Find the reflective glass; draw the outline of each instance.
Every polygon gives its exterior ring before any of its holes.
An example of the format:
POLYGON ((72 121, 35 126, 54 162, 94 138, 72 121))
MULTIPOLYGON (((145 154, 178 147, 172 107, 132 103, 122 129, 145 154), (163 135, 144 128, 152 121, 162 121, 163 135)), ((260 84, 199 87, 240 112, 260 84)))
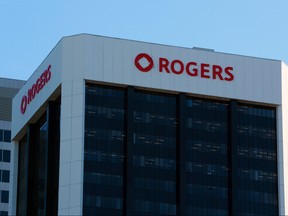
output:
POLYGON ((8 203, 9 201, 9 191, 3 190, 1 192, 1 202, 4 203, 8 203))
POLYGON ((124 90, 116 88, 112 88, 90 85, 86 85, 86 92, 85 117, 85 135, 84 166, 84 185, 83 208, 83 215, 122 215, 123 198, 123 163, 124 159, 123 152, 125 135, 124 130, 124 119, 125 115, 124 102, 124 90))
POLYGON ((186 161, 187 183, 187 200, 188 200, 186 212, 187 215, 228 215, 228 192, 229 188, 228 181, 229 175, 227 151, 228 141, 228 131, 227 127, 228 121, 228 104, 221 102, 192 98, 188 98, 186 102, 187 109, 186 130, 186 161))
POLYGON ((9 130, 4 130, 4 142, 11 142, 11 131, 9 130))
POLYGON ((2 170, 2 182, 9 183, 10 179, 10 171, 8 170, 2 170))
POLYGON ((3 160, 2 158, 3 162, 10 162, 10 156, 11 158, 10 154, 11 154, 9 150, 3 150, 3 160))
POLYGON ((176 215, 176 163, 177 111, 176 107, 177 103, 175 96, 138 91, 134 92, 133 111, 132 109, 133 117, 133 167, 138 170, 133 175, 132 203, 133 209, 132 214, 137 215, 176 215))
POLYGON ((244 104, 239 104, 237 107, 237 120, 238 124, 237 131, 237 151, 238 165, 237 172, 239 180, 237 187, 237 191, 239 206, 239 214, 244 215, 277 215, 278 213, 277 171, 277 153, 276 130, 276 118, 275 109, 248 105, 244 104))

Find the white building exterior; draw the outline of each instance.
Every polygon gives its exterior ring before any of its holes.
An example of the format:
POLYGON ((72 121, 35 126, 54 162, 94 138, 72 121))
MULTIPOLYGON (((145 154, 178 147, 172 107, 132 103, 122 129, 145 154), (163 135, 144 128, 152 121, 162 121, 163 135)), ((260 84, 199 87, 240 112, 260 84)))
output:
POLYGON ((58 211, 59 215, 82 215, 83 187, 84 137, 85 93, 85 81, 124 86, 133 86, 145 89, 152 89, 156 91, 176 93, 182 92, 203 97, 216 98, 223 100, 229 100, 233 99, 254 104, 277 107, 278 173, 279 207, 280 215, 288 215, 288 185, 284 183, 288 181, 288 133, 286 133, 288 125, 288 96, 284 93, 288 92, 288 67, 285 63, 280 61, 215 52, 210 50, 177 47, 83 34, 63 38, 39 66, 13 100, 12 123, 12 138, 15 143, 15 151, 11 158, 14 172, 12 177, 13 189, 10 199, 13 204, 10 209, 10 214, 16 214, 17 178, 17 168, 18 142, 22 137, 29 123, 35 122, 40 115, 49 100, 61 95, 60 163, 59 180, 59 200, 58 211), (29 97, 29 89, 33 90, 33 86, 50 65, 51 79, 33 97, 30 103, 23 101, 24 96, 29 97), (134 60, 140 53, 145 53, 152 58, 153 66, 146 55, 134 60), (141 72, 137 67, 137 61, 143 69, 149 72, 141 72), (199 71, 197 76, 190 76, 195 68, 199 71), (166 72, 167 59, 169 63, 168 68, 170 72, 166 72), (25 111, 21 114, 21 106, 25 111), (225 68, 229 68, 227 74, 225 68), (213 77, 213 66, 215 71, 213 77))

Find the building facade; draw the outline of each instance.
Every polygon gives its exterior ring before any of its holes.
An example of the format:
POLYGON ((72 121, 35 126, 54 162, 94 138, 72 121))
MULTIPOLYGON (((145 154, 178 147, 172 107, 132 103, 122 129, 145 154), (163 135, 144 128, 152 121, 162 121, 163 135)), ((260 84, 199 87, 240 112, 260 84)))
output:
POLYGON ((24 81, 16 80, 12 79, 0 78, 0 216, 8 215, 9 205, 11 202, 9 198, 11 194, 10 185, 10 179, 12 178, 11 167, 11 156, 13 148, 13 143, 11 143, 11 127, 12 105, 12 100, 15 95, 24 84, 24 81))
POLYGON ((220 53, 198 48, 183 48, 96 36, 84 34, 63 38, 56 46, 29 79, 13 100, 12 138, 14 142, 13 167, 13 185, 11 214, 28 215, 37 214, 60 215, 287 215, 286 179, 285 172, 287 164, 286 150, 287 137, 285 130, 288 120, 287 111, 288 99, 284 94, 288 80, 288 66, 280 61, 220 53))

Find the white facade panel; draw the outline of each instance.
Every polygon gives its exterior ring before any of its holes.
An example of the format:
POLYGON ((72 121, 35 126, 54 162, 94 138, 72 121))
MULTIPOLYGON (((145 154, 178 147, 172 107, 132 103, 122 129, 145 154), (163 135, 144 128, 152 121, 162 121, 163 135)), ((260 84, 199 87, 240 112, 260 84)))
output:
POLYGON ((287 196, 288 192, 288 188, 287 184, 288 180, 288 146, 287 148, 288 142, 288 133, 285 131, 288 131, 288 98, 286 94, 288 91, 288 85, 287 87, 288 79, 288 66, 282 62, 282 79, 281 84, 282 90, 281 94, 282 100, 282 105, 277 107, 277 140, 278 146, 277 144, 278 150, 277 148, 278 154, 278 182, 279 204, 279 215, 288 215, 288 200, 287 196))
POLYGON ((105 82, 143 87, 180 92, 188 92, 196 94, 212 96, 264 103, 273 104, 281 104, 280 92, 281 66, 281 61, 270 60, 226 54, 200 50, 174 47, 144 43, 92 36, 86 35, 66 38, 63 44, 64 55, 63 64, 63 81, 84 79, 101 81, 105 82), (165 72, 159 72, 159 58, 164 58, 169 59, 170 63, 174 60, 180 60, 185 64, 192 61, 197 63, 198 65, 202 63, 210 64, 209 73, 207 73, 211 78, 191 77, 185 71, 180 75, 165 72), (154 62, 154 67, 148 72, 144 73, 139 71, 134 64, 135 57, 141 53, 146 53, 151 56, 154 62), (229 66, 233 68, 234 81, 226 81, 212 78, 212 71, 212 65, 218 65, 224 68, 229 66))
POLYGON ((61 83, 61 72, 62 58, 61 41, 51 52, 29 79, 14 98, 13 100, 12 117, 12 138, 14 138, 18 133, 30 120, 33 116, 51 95, 61 83), (35 96, 29 104, 27 103, 26 109, 24 114, 21 113, 21 105, 23 97, 26 96, 28 99, 28 92, 33 86, 41 76, 43 72, 47 69, 50 64, 51 66, 51 78, 35 96))

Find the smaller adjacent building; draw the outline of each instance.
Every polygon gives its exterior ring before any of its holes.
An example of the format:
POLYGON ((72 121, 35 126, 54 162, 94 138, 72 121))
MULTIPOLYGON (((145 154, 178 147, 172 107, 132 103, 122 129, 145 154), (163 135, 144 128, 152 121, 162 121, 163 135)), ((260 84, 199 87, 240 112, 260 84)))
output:
POLYGON ((24 84, 26 82, 19 80, 3 78, 0 78, 0 216, 8 215, 9 205, 11 203, 10 196, 11 198, 10 183, 12 177, 11 168, 11 164, 12 162, 11 157, 13 149, 13 144, 11 144, 11 128, 12 106, 12 100, 15 95, 24 84))

